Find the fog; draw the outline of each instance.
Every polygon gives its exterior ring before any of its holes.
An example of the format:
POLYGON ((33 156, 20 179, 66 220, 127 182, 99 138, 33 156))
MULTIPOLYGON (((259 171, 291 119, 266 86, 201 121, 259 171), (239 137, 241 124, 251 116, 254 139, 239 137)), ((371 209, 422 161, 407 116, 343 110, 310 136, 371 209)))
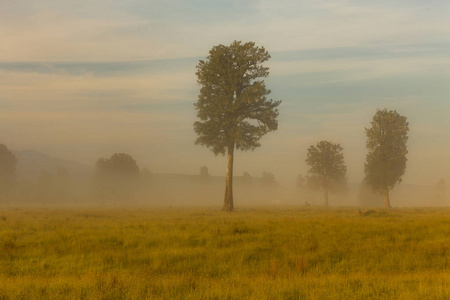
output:
MULTIPOLYGON (((170 207, 203 206, 222 208, 225 186, 225 176, 211 176, 206 166, 199 167, 197 174, 160 174, 150 172, 147 168, 139 167, 131 156, 127 156, 136 169, 134 174, 128 170, 122 174, 117 172, 103 173, 99 171, 99 166, 86 166, 79 163, 58 159, 33 151, 14 151, 17 161, 17 167, 14 179, 8 182, 3 179, 0 194, 0 206, 5 207, 73 207, 77 206, 94 207, 170 207)), ((246 173, 234 176, 234 200, 237 210, 241 207, 272 206, 323 207, 323 193, 320 188, 309 185, 294 178, 288 183, 278 181, 276 174, 269 172, 257 175, 246 173)), ((391 202, 393 207, 407 207, 428 206, 438 207, 450 205, 450 200, 446 192, 445 180, 441 180, 432 186, 400 184, 391 191, 391 202)), ((345 186, 330 192, 329 203, 331 207, 383 207, 383 195, 373 193, 370 187, 362 183, 349 183, 345 186)))

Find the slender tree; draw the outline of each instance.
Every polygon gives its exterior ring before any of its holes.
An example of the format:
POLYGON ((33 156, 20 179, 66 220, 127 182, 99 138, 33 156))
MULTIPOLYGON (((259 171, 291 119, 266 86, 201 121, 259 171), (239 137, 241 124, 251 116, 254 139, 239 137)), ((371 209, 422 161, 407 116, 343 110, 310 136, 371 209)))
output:
POLYGON ((344 157, 342 152, 343 148, 339 144, 326 141, 319 141, 316 146, 310 146, 307 151, 307 155, 306 162, 310 167, 307 174, 310 174, 310 181, 316 182, 323 190, 324 194, 324 206, 328 206, 328 195, 330 190, 340 183, 345 182, 346 176, 346 166, 344 161, 344 157))
POLYGON ((408 139, 409 124, 406 117, 402 116, 395 110, 382 109, 377 111, 372 120, 370 128, 365 128, 368 152, 364 169, 367 183, 376 191, 384 195, 384 203, 386 207, 390 207, 389 190, 402 181, 402 177, 405 171, 407 159, 406 154, 408 153, 406 144, 408 139))
POLYGON ((235 149, 246 151, 255 149, 260 146, 259 139, 270 131, 276 130, 278 126, 277 117, 279 113, 277 108, 281 102, 266 99, 270 92, 261 78, 269 76, 269 68, 261 65, 270 58, 269 53, 262 47, 255 46, 254 42, 241 43, 240 41, 235 41, 229 46, 220 45, 212 47, 206 60, 200 60, 197 66, 197 72, 198 82, 201 88, 195 107, 197 111, 197 116, 200 120, 194 123, 194 130, 198 136, 195 143, 210 148, 215 155, 227 153, 227 163, 226 184, 223 211, 234 211, 232 182, 234 153, 235 149))

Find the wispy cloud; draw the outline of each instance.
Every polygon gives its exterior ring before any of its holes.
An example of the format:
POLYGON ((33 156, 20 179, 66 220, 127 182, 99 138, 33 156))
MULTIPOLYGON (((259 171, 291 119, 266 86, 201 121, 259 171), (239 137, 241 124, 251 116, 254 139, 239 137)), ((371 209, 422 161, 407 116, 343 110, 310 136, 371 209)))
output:
POLYGON ((230 42, 235 39, 255 40, 272 51, 281 51, 322 48, 350 47, 411 44, 450 41, 450 21, 443 12, 450 11, 448 5, 440 4, 433 9, 423 3, 411 2, 409 9, 386 3, 382 5, 368 1, 355 2, 351 1, 283 1, 279 2, 265 1, 236 2, 222 1, 195 2, 177 1, 95 1, 90 4, 71 1, 58 2, 54 1, 27 2, 31 9, 20 3, 10 1, 3 5, 9 8, 0 12, 1 22, 0 39, 9 41, 3 45, 0 60, 7 61, 79 61, 138 60, 196 56, 207 51, 212 45, 230 42), (422 12, 425 5, 428 11, 441 11, 431 17, 422 12))

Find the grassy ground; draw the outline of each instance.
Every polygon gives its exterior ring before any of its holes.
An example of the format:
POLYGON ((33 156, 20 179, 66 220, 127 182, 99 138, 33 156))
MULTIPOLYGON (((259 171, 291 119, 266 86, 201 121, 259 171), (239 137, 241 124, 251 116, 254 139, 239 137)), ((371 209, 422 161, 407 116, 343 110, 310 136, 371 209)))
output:
POLYGON ((16 209, 0 210, 0 299, 48 299, 52 298, 87 299, 140 299, 151 298, 180 299, 264 299, 268 298, 301 299, 450 299, 450 210, 414 209, 379 211, 368 216, 359 216, 357 209, 352 209, 248 208, 229 214, 206 208, 193 209, 107 209, 39 210, 16 209))

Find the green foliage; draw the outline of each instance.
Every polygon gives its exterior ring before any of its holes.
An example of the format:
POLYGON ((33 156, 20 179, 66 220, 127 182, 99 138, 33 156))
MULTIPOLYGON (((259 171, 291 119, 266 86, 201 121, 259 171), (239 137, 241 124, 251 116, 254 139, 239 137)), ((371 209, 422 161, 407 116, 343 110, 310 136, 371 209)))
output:
POLYGON ((264 81, 257 79, 269 76, 269 70, 261 64, 270 58, 269 53, 262 47, 258 47, 252 42, 243 43, 236 41, 229 46, 219 45, 212 48, 206 61, 200 60, 197 66, 198 83, 202 86, 196 103, 197 117, 201 120, 194 123, 194 129, 198 136, 196 143, 210 148, 216 155, 225 153, 229 147, 235 147, 240 150, 253 150, 260 145, 259 141, 261 137, 270 131, 276 130, 278 126, 277 118, 278 114, 277 106, 282 102, 269 100, 265 97, 271 93, 266 87, 264 81))
POLYGON ((402 182, 402 177, 405 171, 407 159, 406 154, 408 153, 406 144, 408 139, 409 124, 406 117, 402 116, 395 110, 382 109, 377 111, 372 120, 370 128, 365 128, 367 139, 366 147, 369 151, 367 155, 364 171, 366 176, 365 179, 370 186, 377 192, 386 192, 392 188, 398 183, 402 182))
POLYGON ((310 184, 316 184, 327 190, 336 187, 343 182, 345 182, 346 177, 346 166, 344 161, 344 157, 342 152, 343 148, 338 143, 334 143, 327 141, 319 141, 316 146, 311 146, 308 148, 306 162, 310 167, 308 171, 310 184))
POLYGON ((0 211, 0 299, 279 299, 449 299, 450 258, 448 210, 423 209, 379 211, 361 218, 356 209, 317 210, 313 209, 258 208, 225 215, 214 210, 172 209, 94 210, 77 209, 63 210, 29 210, 13 209, 0 211))

